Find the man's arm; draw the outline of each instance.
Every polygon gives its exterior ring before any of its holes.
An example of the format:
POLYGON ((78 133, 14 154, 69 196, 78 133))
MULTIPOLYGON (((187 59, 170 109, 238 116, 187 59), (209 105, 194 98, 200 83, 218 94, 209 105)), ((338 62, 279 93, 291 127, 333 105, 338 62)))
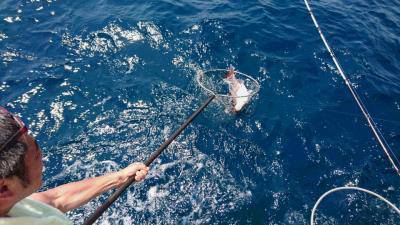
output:
POLYGON ((148 171, 148 167, 141 163, 134 163, 120 171, 93 178, 86 179, 81 181, 65 184, 46 191, 33 194, 30 197, 35 200, 48 204, 64 212, 77 208, 85 204, 97 196, 109 190, 120 186, 126 182, 130 177, 135 176, 135 181, 140 181, 144 179, 148 171))

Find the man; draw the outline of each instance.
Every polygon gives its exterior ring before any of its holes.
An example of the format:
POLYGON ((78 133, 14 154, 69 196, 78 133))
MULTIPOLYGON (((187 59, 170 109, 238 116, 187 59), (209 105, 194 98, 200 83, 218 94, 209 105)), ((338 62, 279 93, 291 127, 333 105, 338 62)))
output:
POLYGON ((35 193, 40 187, 42 183, 42 153, 35 139, 27 133, 28 129, 18 117, 14 116, 2 107, 0 107, 0 225, 7 224, 27 224, 31 225, 42 224, 73 224, 61 213, 80 207, 97 196, 111 189, 119 187, 130 178, 134 176, 136 181, 142 181, 147 174, 149 168, 141 163, 134 163, 119 171, 101 176, 80 181, 66 184, 43 192, 35 193))

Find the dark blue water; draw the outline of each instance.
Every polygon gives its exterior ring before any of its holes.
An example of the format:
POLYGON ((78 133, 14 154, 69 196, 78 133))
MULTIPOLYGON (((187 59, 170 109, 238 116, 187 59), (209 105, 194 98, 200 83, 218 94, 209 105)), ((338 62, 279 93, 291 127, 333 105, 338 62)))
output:
MULTIPOLYGON (((378 192, 399 206, 400 202, 400 177, 396 175, 366 124, 323 45, 302 1, 181 1, 73 0, 21 1, 1 0, 0 8, 0 103, 18 114, 26 121, 43 148, 45 165, 44 190, 64 183, 117 170, 134 161, 144 161, 207 97, 196 83, 194 77, 197 70, 233 66, 240 71, 253 76, 261 85, 261 90, 245 113, 234 116, 224 113, 216 101, 182 134, 154 164, 146 181, 133 187, 109 209, 97 224, 307 224, 312 206, 320 195, 331 188, 344 185, 355 185, 378 192)), ((348 75, 395 152, 400 156, 400 3, 396 1, 369 0, 365 1, 323 0, 311 2, 321 26, 348 75)), ((320 224, 400 224, 398 217, 381 203, 363 194, 346 192, 333 195, 323 202, 318 213, 320 224)), ((109 193, 68 214, 76 224, 80 224, 109 193)))

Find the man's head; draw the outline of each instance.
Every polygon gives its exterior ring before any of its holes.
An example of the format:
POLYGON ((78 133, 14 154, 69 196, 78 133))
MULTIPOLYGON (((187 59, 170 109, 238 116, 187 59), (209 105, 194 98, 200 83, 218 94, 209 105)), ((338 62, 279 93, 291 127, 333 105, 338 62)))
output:
POLYGON ((2 145, 4 148, 0 150, 0 215, 5 212, 6 212, 17 202, 33 193, 41 186, 42 167, 42 158, 41 151, 33 137, 25 132, 21 132, 21 130, 24 126, 17 117, 16 117, 4 110, 0 110, 0 149, 2 145), (16 137, 14 141, 12 137, 16 137), (3 145, 9 143, 5 146, 3 145))

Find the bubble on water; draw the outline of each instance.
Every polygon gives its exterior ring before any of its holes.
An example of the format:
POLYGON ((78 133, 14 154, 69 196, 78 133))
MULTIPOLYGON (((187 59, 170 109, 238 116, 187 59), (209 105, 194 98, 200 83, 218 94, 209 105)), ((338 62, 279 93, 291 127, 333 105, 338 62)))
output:
POLYGON ((106 26, 100 30, 92 32, 86 35, 79 35, 73 36, 67 32, 63 34, 62 39, 62 43, 66 45, 78 55, 83 55, 94 56, 93 53, 101 53, 116 52, 125 47, 127 44, 136 42, 142 40, 143 36, 137 29, 130 27, 127 29, 122 28, 122 27, 115 23, 111 23, 106 26))
POLYGON ((48 121, 48 119, 45 113, 45 110, 40 110, 40 111, 36 113, 36 117, 31 121, 30 122, 29 126, 32 131, 33 136, 36 136, 41 133, 41 131, 44 127, 45 125, 48 121))
POLYGON ((259 69, 259 73, 261 73, 263 75, 267 75, 267 69, 264 67, 260 67, 259 69))
POLYGON ((30 54, 26 54, 17 50, 10 48, 9 47, 7 51, 1 53, 0 57, 4 64, 7 65, 12 62, 13 62, 17 59, 22 59, 26 60, 31 61, 35 60, 37 58, 35 56, 30 54))
POLYGON ((143 36, 142 35, 139 31, 133 29, 131 30, 121 30, 120 33, 121 37, 125 38, 127 40, 132 43, 135 42, 142 40, 143 40, 143 36))
POLYGON ((40 92, 44 90, 42 84, 40 84, 37 86, 25 93, 14 102, 21 104, 25 104, 29 103, 30 99, 34 96, 40 92))
POLYGON ((179 65, 183 64, 184 60, 182 56, 178 56, 174 58, 173 57, 172 63, 177 66, 178 65, 179 65))
POLYGON ((94 127, 93 128, 97 126, 95 125, 98 125, 103 121, 109 118, 109 115, 98 115, 95 119, 94 121, 89 122, 88 127, 92 127, 90 128, 94 127))
POLYGON ((304 213, 303 213, 299 211, 289 211, 291 212, 287 212, 284 217, 286 222, 286 224, 291 224, 295 225, 300 224, 307 224, 307 219, 305 217, 304 213))
POLYGON ((146 102, 142 100, 138 100, 138 101, 132 104, 128 104, 129 109, 130 107, 134 107, 137 108, 148 109, 150 107, 149 103, 146 103, 146 102))
POLYGON ((200 26, 198 24, 194 24, 191 28, 193 30, 199 30, 200 26))
POLYGON ((65 91, 60 94, 63 96, 73 96, 74 95, 74 91, 72 90, 67 90, 69 91, 65 91))
POLYGON ((10 62, 15 61, 13 60, 21 55, 15 50, 10 50, 12 51, 7 51, 2 53, 1 56, 2 56, 2 60, 5 62, 10 62))
POLYGON ((317 143, 316 142, 315 147, 316 152, 320 152, 321 148, 321 145, 317 143))
POLYGON ((336 176, 342 176, 348 173, 344 171, 339 169, 337 169, 333 171, 332 174, 336 176))
POLYGON ((394 104, 397 110, 400 110, 400 103, 397 101, 395 101, 394 104))
POLYGON ((3 40, 8 38, 9 37, 5 34, 1 32, 0 33, 0 41, 4 41, 3 40))
POLYGON ((191 34, 201 29, 201 25, 196 24, 192 25, 189 29, 188 27, 187 29, 182 32, 186 34, 191 34))
POLYGON ((108 96, 102 99, 98 102, 93 105, 95 107, 102 106, 103 105, 113 97, 110 96, 108 96))
POLYGON ((76 73, 80 71, 81 69, 78 67, 74 67, 70 65, 64 65, 64 69, 67 71, 69 71, 73 73, 76 73))
POLYGON ((50 111, 51 117, 54 121, 54 126, 51 130, 50 132, 57 132, 64 120, 63 113, 64 113, 64 109, 63 102, 60 102, 62 101, 56 99, 56 101, 52 102, 50 105, 51 110, 50 111))
MULTIPOLYGON (((142 21, 137 24, 140 29, 147 31, 147 36, 149 39, 152 47, 154 48, 158 48, 164 42, 164 38, 161 33, 158 26, 151 22, 142 22, 142 21)), ((167 44, 163 46, 167 48, 168 48, 168 44, 167 44)))
POLYGON ((14 22, 13 17, 9 16, 8 17, 4 17, 6 18, 2 19, 8 23, 13 23, 14 22))
POLYGON ((282 174, 283 170, 282 172, 282 167, 281 162, 280 164, 277 160, 273 160, 269 168, 270 171, 274 174, 278 176, 282 174))
POLYGON ((73 69, 73 67, 69 65, 64 65, 64 69, 67 71, 72 71, 73 69))
POLYGON ((126 58, 126 60, 128 64, 128 71, 125 73, 130 73, 134 68, 135 65, 139 63, 139 57, 137 55, 133 55, 133 56, 126 58))
POLYGON ((108 135, 113 134, 117 132, 116 128, 112 127, 108 125, 105 125, 101 127, 95 127, 93 131, 94 133, 95 134, 100 136, 103 135, 108 135))
POLYGON ((5 82, 2 82, 0 85, 0 91, 4 91, 11 86, 9 85, 5 82))
POLYGON ((156 198, 163 198, 169 195, 169 192, 164 190, 159 190, 158 186, 154 186, 150 187, 147 193, 147 197, 149 201, 153 201, 154 202, 156 198))

